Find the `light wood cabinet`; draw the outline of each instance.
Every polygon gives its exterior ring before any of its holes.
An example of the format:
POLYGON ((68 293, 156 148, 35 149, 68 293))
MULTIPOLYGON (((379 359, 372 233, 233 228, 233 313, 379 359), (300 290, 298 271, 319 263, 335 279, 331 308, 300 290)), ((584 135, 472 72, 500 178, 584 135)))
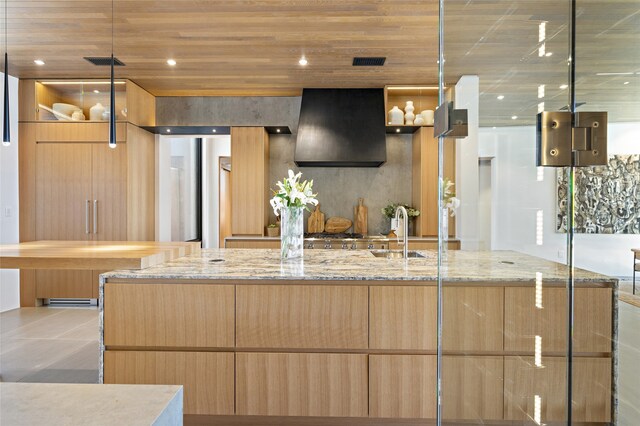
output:
POLYGON ((263 236, 268 223, 269 201, 269 137, 264 127, 231 127, 231 134, 231 225, 232 235, 258 235, 263 236))
POLYGON ((110 303, 105 303, 104 310, 105 321, 104 340, 106 346, 162 347, 184 348, 228 348, 234 346, 234 315, 235 291, 233 286, 203 285, 194 284, 157 286, 150 284, 129 284, 124 283, 105 287, 105 298, 110 303))
MULTIPOLYGON (((412 194, 413 206, 422 213, 416 219, 416 236, 438 236, 438 140, 433 137, 433 127, 421 127, 413 134, 412 149, 412 194)), ((455 145, 452 141, 444 140, 444 168, 443 175, 451 181, 455 183, 455 145)), ((448 228, 450 237, 455 237, 455 218, 449 217, 448 228)))
MULTIPOLYGON (((566 351, 567 332, 566 327, 567 298, 565 289, 541 287, 539 290, 531 287, 510 287, 505 289, 505 350, 534 353, 537 335, 542 353, 566 351)), ((612 290, 608 288, 577 288, 575 292, 574 307, 574 351, 586 353, 610 353, 612 346, 611 338, 612 328, 612 290)))
POLYGON ((464 287, 449 287, 443 289, 443 325, 442 329, 443 341, 443 349, 447 351, 484 352, 503 351, 504 305, 504 288, 482 286, 464 287))
POLYGON ((483 420, 503 420, 503 356, 443 356, 442 385, 442 402, 443 416, 444 420, 473 421, 479 422, 483 420))
POLYGON ((184 414, 193 414, 226 415, 234 414, 234 353, 161 351, 106 351, 104 355, 104 384, 163 384, 182 385, 184 389, 184 414))
POLYGON ((397 286, 371 286, 370 291, 370 347, 375 349, 436 350, 437 346, 437 288, 416 286, 411 287, 397 286))
MULTIPOLYGON (((567 402, 566 393, 567 361, 565 357, 542 357, 540 366, 536 366, 534 357, 524 357, 506 356, 504 370, 505 381, 504 386, 504 410, 505 420, 522 421, 534 419, 540 423, 566 421, 566 412, 567 402)), ((604 358, 575 357, 573 363, 573 381, 572 414, 574 422, 608 422, 611 418, 611 358, 604 358)))
POLYGON ((371 417, 398 418, 436 418, 436 366, 437 360, 435 355, 369 355, 369 412, 371 417))
POLYGON ((237 414, 242 415, 360 417, 366 417, 368 413, 368 385, 367 356, 358 354, 281 353, 237 353, 236 358, 236 394, 237 414))
MULTIPOLYGON (((117 123, 118 146, 114 149, 108 148, 108 123, 31 122, 20 124, 20 141, 19 145, 21 200, 25 202, 20 210, 21 241, 40 240, 97 240, 102 241, 155 240, 155 136, 129 123, 117 123)), ((21 293, 35 294, 37 298, 53 298, 57 297, 72 298, 96 297, 98 281, 87 283, 84 273, 78 271, 65 274, 59 271, 43 271, 21 276, 21 293)), ((26 306, 35 306, 35 299, 30 303, 25 299, 26 306)))
POLYGON ((239 348, 368 348, 368 290, 366 286, 253 285, 243 285, 236 288, 236 343, 239 348))

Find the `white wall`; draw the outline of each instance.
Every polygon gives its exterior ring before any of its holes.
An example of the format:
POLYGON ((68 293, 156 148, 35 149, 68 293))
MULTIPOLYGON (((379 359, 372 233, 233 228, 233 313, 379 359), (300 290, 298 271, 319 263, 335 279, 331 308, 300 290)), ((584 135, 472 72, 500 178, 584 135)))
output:
MULTIPOLYGON (((0 244, 13 244, 19 242, 18 210, 19 206, 18 187, 18 79, 9 77, 10 120, 11 143, 8 147, 0 145, 0 244)), ((19 270, 0 270, 0 312, 12 309, 18 308, 20 300, 19 289, 19 270)), ((4 111, 4 85, 0 83, 0 111, 4 111)), ((4 81, 4 74, 0 72, 0 82, 4 81)))
MULTIPOLYGON (((455 109, 467 109, 468 119, 468 136, 464 138, 455 140, 456 148, 456 166, 455 189, 456 195, 462 203, 456 213, 456 236, 461 242, 461 249, 466 250, 475 250, 479 249, 478 218, 479 189, 478 180, 479 176, 478 153, 479 107, 479 76, 468 75, 460 78, 455 87, 455 109)), ((445 139, 445 144, 452 142, 445 139)))
POLYGON ((202 187, 203 220, 202 237, 203 239, 202 244, 203 248, 219 248, 219 157, 231 156, 231 141, 229 135, 222 135, 203 139, 203 151, 202 156, 203 160, 202 187))
MULTIPOLYGON (((530 126, 497 128, 481 128, 478 156, 492 159, 493 236, 492 248, 498 250, 513 250, 560 262, 566 262, 566 234, 555 232, 556 212, 556 168, 542 168, 542 180, 538 181, 538 170, 535 166, 535 126, 530 126), (541 234, 537 235, 537 213, 542 210, 541 234), (541 237, 543 242, 539 246, 535 241, 541 237)), ((629 276, 633 273, 631 247, 640 247, 640 235, 576 234, 574 240, 575 263, 578 267, 613 276, 629 276)), ((608 154, 640 154, 640 123, 609 124, 608 135, 608 154)))

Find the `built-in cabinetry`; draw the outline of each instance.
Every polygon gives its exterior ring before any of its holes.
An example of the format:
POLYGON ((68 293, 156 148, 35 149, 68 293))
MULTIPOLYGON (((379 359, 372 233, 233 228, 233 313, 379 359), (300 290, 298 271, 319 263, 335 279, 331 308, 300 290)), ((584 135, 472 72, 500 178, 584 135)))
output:
POLYGON ((268 222, 269 196, 269 136, 264 127, 231 127, 231 134, 231 229, 232 235, 254 235, 263 236, 268 222))
POLYGON ((413 125, 391 125, 391 120, 389 116, 389 111, 396 105, 404 114, 407 102, 412 100, 414 107, 414 113, 416 116, 425 110, 430 110, 434 111, 438 105, 438 87, 437 86, 387 86, 384 91, 385 95, 386 129, 386 133, 413 133, 422 127, 428 127, 433 134, 433 123, 425 124, 421 126, 413 125))
MULTIPOLYGON (((48 84, 31 80, 21 80, 20 85, 19 163, 20 191, 20 238, 22 242, 39 240, 142 241, 155 240, 155 137, 131 122, 119 120, 116 127, 117 146, 114 150, 108 146, 108 122, 101 122, 57 120, 55 116, 42 114, 42 102, 75 102, 79 107, 83 105, 77 91, 85 82, 52 82, 48 84)), ((33 306, 37 299, 50 298, 97 298, 97 275, 102 271, 76 270, 24 270, 21 276, 21 306, 33 306)), ((147 110, 155 107, 140 98, 154 98, 131 82, 124 82, 117 87, 127 88, 120 91, 123 104, 118 106, 132 119, 143 125, 154 116, 147 110)), ((95 84, 107 91, 109 85, 95 84)))
MULTIPOLYGON (((106 279, 104 298, 105 383, 137 383, 184 384, 185 414, 276 416, 435 418, 436 402, 437 288, 430 284, 406 285, 395 282, 307 282, 247 281, 240 283, 190 282, 106 279)), ((455 283, 445 283, 443 298, 443 349, 442 398, 444 419, 455 421, 521 421, 538 416, 542 422, 560 422, 565 419, 566 333, 557 334, 567 315, 560 284, 538 288, 545 309, 536 308, 536 290, 531 283, 455 283), (536 404, 542 411, 534 414, 536 404)), ((611 385, 612 289, 596 284, 576 288, 575 348, 574 419, 578 422, 609 422, 611 417, 611 385)))

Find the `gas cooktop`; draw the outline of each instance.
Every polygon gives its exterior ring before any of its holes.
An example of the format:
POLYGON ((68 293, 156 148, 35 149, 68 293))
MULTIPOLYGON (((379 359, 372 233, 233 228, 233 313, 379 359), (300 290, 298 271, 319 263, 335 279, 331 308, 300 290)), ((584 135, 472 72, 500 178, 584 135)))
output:
POLYGON ((362 239, 364 235, 357 233, 329 233, 323 232, 321 233, 305 233, 304 236, 306 238, 331 239, 362 239))

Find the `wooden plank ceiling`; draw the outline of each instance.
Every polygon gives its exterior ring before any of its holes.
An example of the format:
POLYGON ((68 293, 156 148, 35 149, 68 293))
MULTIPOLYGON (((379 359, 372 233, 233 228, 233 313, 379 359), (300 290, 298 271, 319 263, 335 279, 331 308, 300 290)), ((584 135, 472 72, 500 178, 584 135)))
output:
MULTIPOLYGON (((386 85, 434 84, 437 80, 438 0, 409 1, 389 0, 254 0, 240 1, 224 0, 115 0, 115 55, 127 65, 117 69, 117 77, 131 79, 157 96, 206 95, 297 95, 303 87, 382 87, 386 85), (352 67, 353 56, 386 56, 385 67, 352 67), (297 64, 303 54, 310 61, 305 68, 297 64), (165 63, 170 57, 178 62, 174 68, 165 63)), ((558 87, 567 83, 568 31, 569 1, 543 0, 445 1, 445 79, 449 85, 466 73, 481 76, 481 125, 533 124, 539 103, 544 101, 546 110, 558 109, 568 103, 566 91, 558 87), (545 52, 553 55, 539 57, 539 28, 545 22, 545 52), (545 97, 538 98, 538 86, 545 84, 545 97)), ((83 56, 108 56, 111 51, 111 2, 86 0, 8 0, 8 20, 10 73, 21 78, 107 78, 108 68, 95 66, 83 60, 83 56), (47 65, 36 66, 33 59, 43 59, 47 65)), ((578 37, 578 101, 587 102, 583 109, 608 109, 614 122, 640 120, 640 6, 640 0, 579 0, 578 37), (622 73, 633 74, 600 76, 596 73, 622 73)))

